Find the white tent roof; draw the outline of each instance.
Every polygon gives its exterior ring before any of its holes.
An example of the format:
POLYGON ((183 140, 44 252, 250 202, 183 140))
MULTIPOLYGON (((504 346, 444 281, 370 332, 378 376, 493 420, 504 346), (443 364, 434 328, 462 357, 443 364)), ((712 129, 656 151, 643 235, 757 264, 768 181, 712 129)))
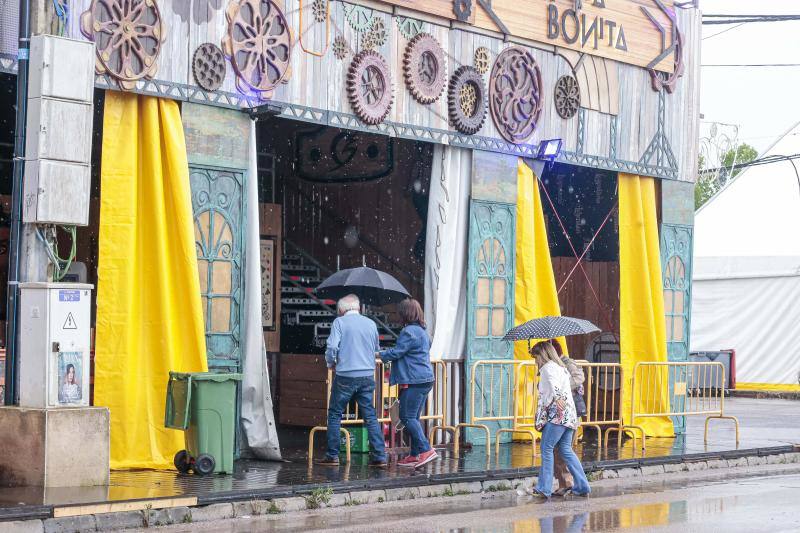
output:
MULTIPOLYGON (((694 243, 694 279, 720 279, 800 275, 800 159, 748 167, 696 212, 694 243)), ((760 157, 800 155, 800 122, 799 122, 760 157)))

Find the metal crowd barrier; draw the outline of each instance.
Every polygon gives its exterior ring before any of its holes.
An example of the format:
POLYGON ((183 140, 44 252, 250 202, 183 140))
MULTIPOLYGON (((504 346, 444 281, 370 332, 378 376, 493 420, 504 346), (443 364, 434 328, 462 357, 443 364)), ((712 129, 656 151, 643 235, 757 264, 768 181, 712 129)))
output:
POLYGON ((628 432, 634 437, 634 446, 637 432, 641 435, 643 451, 645 447, 645 433, 642 427, 636 424, 637 419, 652 417, 705 416, 704 443, 708 443, 709 422, 713 419, 721 419, 732 420, 735 425, 736 443, 739 444, 739 423, 737 417, 725 415, 724 411, 725 389, 725 366, 719 362, 639 362, 634 367, 632 383, 632 403, 629 423, 622 426, 620 432, 628 432), (667 390, 667 403, 659 392, 664 390, 665 385, 667 390))
MULTIPOLYGON (((580 360, 574 362, 584 371, 585 379, 583 386, 587 413, 580 422, 580 427, 586 427, 596 429, 598 448, 608 447, 609 432, 606 433, 605 440, 602 436, 603 427, 612 428, 618 431, 622 426, 622 421, 620 405, 623 380, 621 363, 591 363, 580 360)), ((622 433, 618 433, 618 448, 621 444, 622 433)))
MULTIPOLYGON (((436 434, 440 432, 451 432, 454 436, 457 432, 455 427, 447 425, 447 394, 448 380, 447 365, 445 361, 431 361, 434 373, 434 386, 424 407, 420 420, 433 422, 428 438, 433 446, 436 434)), ((389 407, 399 399, 399 386, 389 386, 389 373, 392 365, 377 359, 374 376, 376 385, 373 395, 373 405, 376 411, 378 423, 390 423, 389 407)), ((341 431, 347 440, 346 445, 346 452, 348 463, 350 459, 350 435, 344 426, 364 424, 364 420, 359 413, 359 408, 356 403, 352 411, 349 403, 342 416, 341 425, 341 431)), ((314 436, 319 431, 327 431, 327 426, 317 426, 312 428, 309 434, 308 454, 309 462, 313 461, 314 445, 314 436)), ((326 397, 326 405, 329 405, 334 372, 329 368, 326 383, 327 390, 326 397)))
POLYGON ((491 444, 491 432, 486 422, 510 422, 510 427, 497 429, 495 433, 495 450, 499 456, 500 436, 505 433, 524 433, 530 436, 532 451, 535 457, 536 433, 531 429, 534 425, 536 393, 538 382, 538 374, 535 363, 531 361, 501 360, 480 360, 473 363, 469 387, 469 417, 468 422, 457 424, 454 439, 454 454, 458 456, 461 431, 465 428, 479 429, 486 434, 486 449, 488 455, 491 444), (521 389, 533 391, 531 396, 523 395, 523 401, 519 402, 518 393, 521 389), (525 415, 529 400, 533 408, 532 415, 525 415))

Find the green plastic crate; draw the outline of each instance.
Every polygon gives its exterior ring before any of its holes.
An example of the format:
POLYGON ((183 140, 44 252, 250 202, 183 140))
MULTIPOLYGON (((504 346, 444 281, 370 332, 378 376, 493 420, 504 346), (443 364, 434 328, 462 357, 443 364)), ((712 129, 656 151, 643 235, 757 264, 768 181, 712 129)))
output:
MULTIPOLYGON (((350 437, 351 453, 369 453, 369 441, 367 429, 364 427, 344 427, 350 432, 350 437)), ((340 451, 345 452, 346 448, 345 437, 342 435, 340 439, 340 451)))

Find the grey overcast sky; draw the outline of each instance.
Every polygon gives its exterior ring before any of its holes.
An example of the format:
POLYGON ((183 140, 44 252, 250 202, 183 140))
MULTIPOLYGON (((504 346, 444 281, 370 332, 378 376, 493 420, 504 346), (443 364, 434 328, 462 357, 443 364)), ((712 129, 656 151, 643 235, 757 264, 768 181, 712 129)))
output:
MULTIPOLYGON (((800 67, 707 67, 702 68, 701 102, 700 111, 705 117, 701 127, 701 138, 709 133, 709 122, 715 121, 740 125, 739 139, 756 147, 761 154, 780 135, 800 120, 800 67)), ((714 35, 732 27, 719 25, 703 26, 702 65, 723 64, 800 63, 800 20, 791 22, 751 23, 736 28, 719 35, 714 35)), ((800 0, 700 0, 700 6, 704 14, 800 14, 800 0)))

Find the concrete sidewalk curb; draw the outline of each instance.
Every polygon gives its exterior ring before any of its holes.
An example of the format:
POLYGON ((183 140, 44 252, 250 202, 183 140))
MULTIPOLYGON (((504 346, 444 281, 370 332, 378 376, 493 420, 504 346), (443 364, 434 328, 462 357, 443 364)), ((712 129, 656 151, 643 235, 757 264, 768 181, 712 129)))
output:
MULTIPOLYGON (((459 482, 439 484, 424 484, 378 490, 362 490, 335 493, 329 488, 317 488, 305 495, 270 499, 253 499, 213 504, 189 508, 185 507, 143 511, 133 511, 73 517, 39 519, 1 523, 2 531, 12 533, 55 533, 99 531, 115 531, 161 525, 186 524, 302 511, 309 509, 344 507, 373 503, 480 493, 493 493, 531 487, 537 480, 536 476, 508 477, 489 476, 486 471, 483 481, 459 482)), ((765 455, 753 455, 729 459, 719 458, 692 460, 690 456, 684 462, 661 464, 645 464, 633 467, 627 466, 588 469, 588 477, 594 481, 657 476, 674 473, 717 470, 768 465, 800 464, 800 451, 765 455)))

